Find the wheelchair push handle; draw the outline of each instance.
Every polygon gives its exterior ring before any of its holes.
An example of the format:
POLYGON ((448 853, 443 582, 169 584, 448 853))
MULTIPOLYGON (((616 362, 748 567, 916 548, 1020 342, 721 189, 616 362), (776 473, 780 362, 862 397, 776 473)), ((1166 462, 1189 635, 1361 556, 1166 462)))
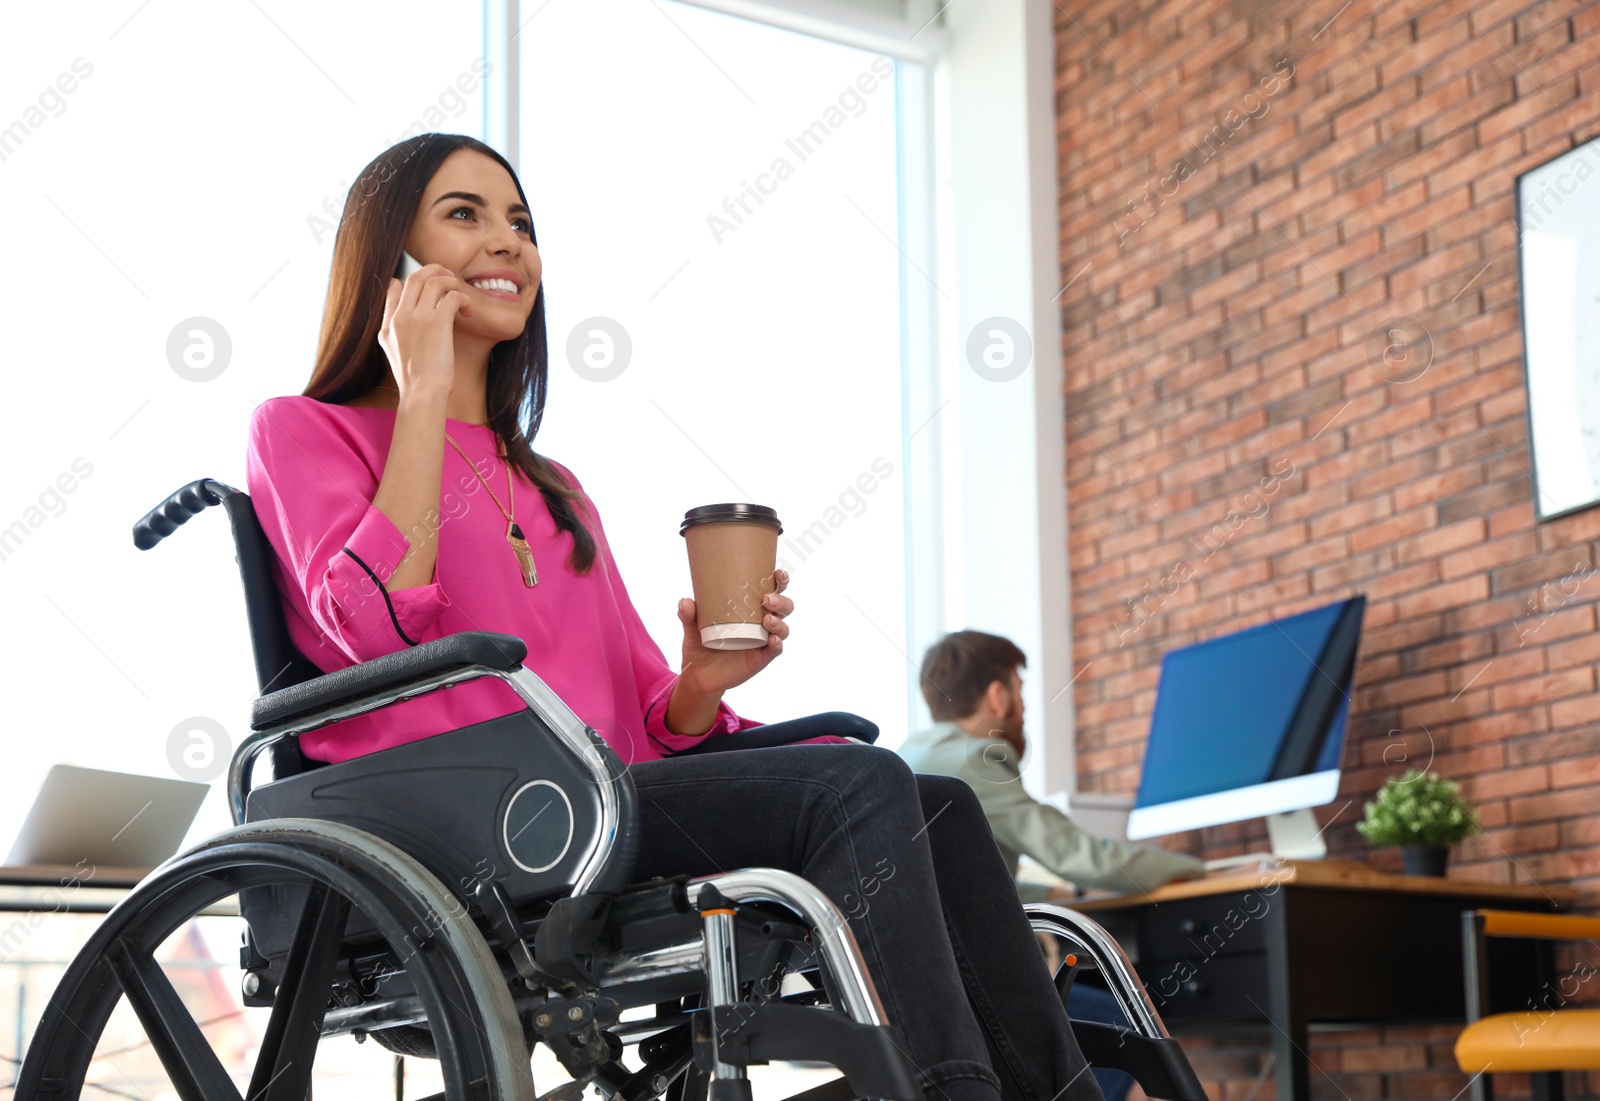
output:
POLYGON ((149 550, 191 518, 213 505, 221 504, 228 496, 238 492, 235 488, 213 479, 203 478, 190 483, 171 494, 165 502, 153 509, 133 526, 134 543, 138 549, 149 550))

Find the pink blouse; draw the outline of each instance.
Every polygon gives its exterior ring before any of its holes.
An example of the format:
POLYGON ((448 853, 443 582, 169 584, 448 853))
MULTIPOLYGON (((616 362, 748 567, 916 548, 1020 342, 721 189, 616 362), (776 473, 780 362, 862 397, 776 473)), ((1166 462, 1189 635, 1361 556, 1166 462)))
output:
MULTIPOLYGON (((435 572, 431 584, 388 592, 384 586, 409 548, 407 536, 373 503, 388 455, 396 416, 394 410, 341 406, 298 395, 268 399, 251 416, 246 486, 277 560, 275 569, 292 642, 309 661, 328 672, 461 631, 504 632, 526 641, 525 664, 628 762, 659 759, 706 736, 760 726, 721 703, 708 734, 688 736, 669 733, 664 718, 677 677, 642 623, 627 593, 594 505, 586 495, 574 507, 597 543, 595 563, 582 577, 566 565, 574 538, 557 528, 540 492, 516 470, 515 517, 533 553, 539 583, 528 589, 506 536, 507 520, 458 451, 445 443, 435 572)), ((339 761, 522 710, 522 701, 503 681, 485 677, 321 728, 300 737, 303 750, 316 760, 339 761)), ((493 429, 450 419, 446 430, 507 504, 507 464, 499 460, 493 429)), ((563 465, 551 463, 581 493, 581 484, 563 465)))

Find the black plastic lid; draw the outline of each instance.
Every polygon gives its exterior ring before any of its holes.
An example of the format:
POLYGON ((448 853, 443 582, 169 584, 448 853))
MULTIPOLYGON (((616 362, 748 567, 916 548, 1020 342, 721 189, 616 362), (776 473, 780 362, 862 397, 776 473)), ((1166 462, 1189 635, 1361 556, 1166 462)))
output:
POLYGON ((780 535, 783 531, 775 509, 765 506, 743 503, 721 503, 697 507, 687 512, 680 526, 680 535, 686 535, 687 529, 698 524, 729 522, 755 522, 775 527, 780 535))

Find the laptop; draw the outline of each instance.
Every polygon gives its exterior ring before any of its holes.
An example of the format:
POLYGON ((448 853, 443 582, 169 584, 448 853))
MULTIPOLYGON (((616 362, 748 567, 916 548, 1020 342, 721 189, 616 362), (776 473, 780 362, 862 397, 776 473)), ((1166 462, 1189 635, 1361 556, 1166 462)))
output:
POLYGON ((6 861, 8 866, 49 865, 73 866, 85 861, 97 866, 152 869, 176 853, 210 787, 205 783, 129 774, 58 764, 49 770, 6 861))

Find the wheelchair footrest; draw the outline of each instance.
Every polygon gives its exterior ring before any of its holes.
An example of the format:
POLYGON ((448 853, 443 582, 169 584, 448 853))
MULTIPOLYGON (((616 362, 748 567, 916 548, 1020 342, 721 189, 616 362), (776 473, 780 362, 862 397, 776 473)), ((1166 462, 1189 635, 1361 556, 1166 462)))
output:
POLYGON ((736 1066, 760 1065, 773 1061, 823 1061, 839 1068, 857 1096, 897 1101, 922 1101, 923 1093, 917 1083, 913 1069, 903 1054, 903 1042, 891 1026, 861 1024, 834 1010, 770 1002, 761 1004, 741 1003, 692 1011, 694 1056, 697 1066, 709 1073, 715 1061, 736 1066))
POLYGON ((1132 1075, 1149 1097, 1170 1101, 1206 1101, 1207 1096, 1190 1064, 1176 1041, 1169 1037, 1153 1038, 1105 1023, 1080 1020, 1072 1020, 1073 1033, 1086 1060, 1092 1067, 1120 1070, 1132 1075))

